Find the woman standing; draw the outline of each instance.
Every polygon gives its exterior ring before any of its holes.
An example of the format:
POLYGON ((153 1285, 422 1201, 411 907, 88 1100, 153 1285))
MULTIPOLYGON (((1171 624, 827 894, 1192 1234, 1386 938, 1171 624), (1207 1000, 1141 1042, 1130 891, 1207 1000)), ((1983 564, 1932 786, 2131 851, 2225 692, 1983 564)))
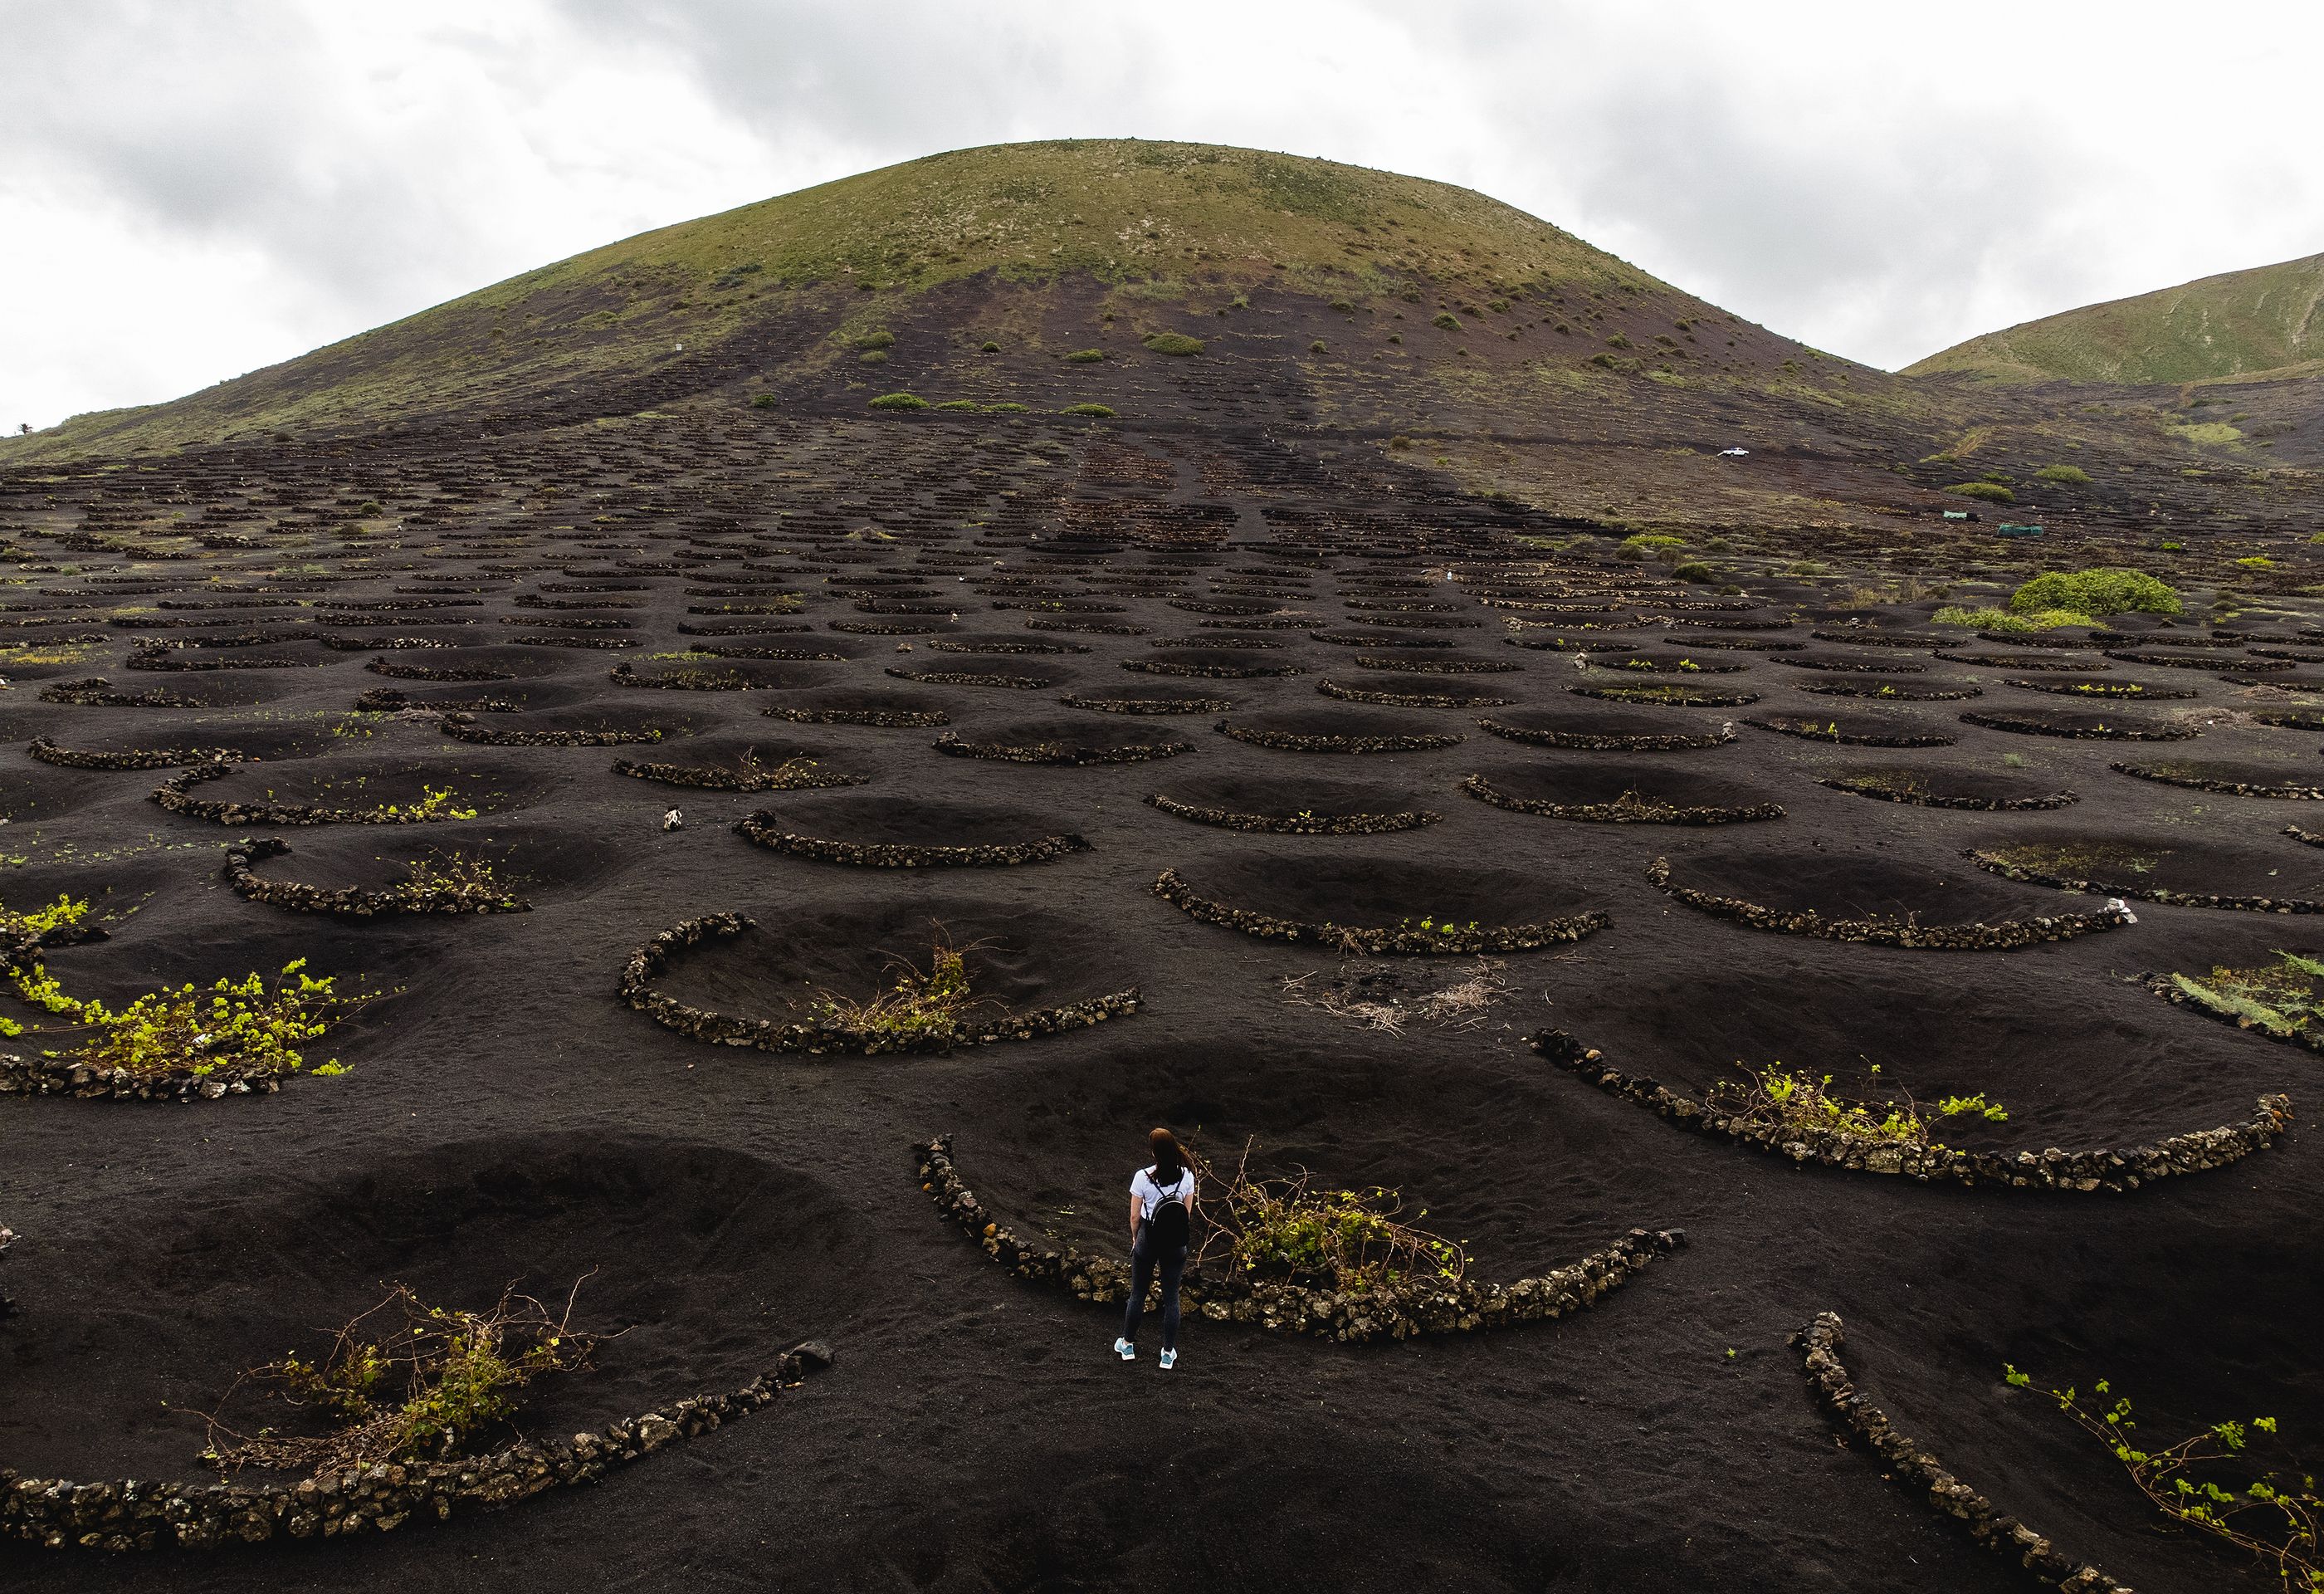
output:
POLYGON ((1136 1338, 1142 1320, 1149 1284, 1158 1267, 1161 1283, 1162 1348, 1158 1360, 1161 1370, 1172 1369, 1176 1360, 1176 1342, 1181 1317, 1179 1290, 1187 1256, 1195 1198, 1195 1179, 1188 1155, 1168 1129, 1157 1126, 1148 1136, 1153 1163, 1134 1175, 1130 1189, 1132 1276, 1122 1333, 1113 1349, 1125 1361, 1136 1359, 1136 1338))

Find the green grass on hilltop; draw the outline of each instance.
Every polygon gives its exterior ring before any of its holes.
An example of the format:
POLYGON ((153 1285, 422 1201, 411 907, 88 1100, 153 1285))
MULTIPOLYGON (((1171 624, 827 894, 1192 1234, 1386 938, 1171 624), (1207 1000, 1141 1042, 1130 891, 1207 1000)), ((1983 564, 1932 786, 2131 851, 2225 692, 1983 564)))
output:
POLYGON ((2282 374, 2282 368, 2324 359, 2324 254, 2262 267, 2213 276, 2158 292, 2077 309, 1968 340, 1907 366, 1904 375, 1963 372, 2006 379, 2188 383, 2243 375, 2282 374))
POLYGON ((1277 283, 1343 301, 1434 289, 1486 300, 1556 285, 1609 299, 1677 292, 1540 219, 1466 189, 1328 162, 1238 148, 1098 139, 992 146, 928 156, 638 236, 537 269, 296 359, 162 405, 86 416, 7 449, 14 458, 182 445, 278 431, 362 430, 417 415, 520 403, 533 395, 650 373, 790 310, 812 309, 831 323, 852 364, 883 360, 891 339, 878 322, 898 300, 982 273, 1037 287, 1074 273, 1095 277, 1131 299, 1179 301, 1194 288, 1277 283))

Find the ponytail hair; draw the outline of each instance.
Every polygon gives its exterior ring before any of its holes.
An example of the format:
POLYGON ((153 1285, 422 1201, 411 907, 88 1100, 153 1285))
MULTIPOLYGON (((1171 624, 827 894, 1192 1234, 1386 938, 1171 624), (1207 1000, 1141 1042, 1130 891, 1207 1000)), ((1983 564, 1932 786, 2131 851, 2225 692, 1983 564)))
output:
POLYGON ((1169 1129, 1157 1126, 1149 1133, 1149 1145, 1154 1159, 1154 1176, 1157 1185, 1166 1190, 1175 1185, 1192 1160, 1169 1129))

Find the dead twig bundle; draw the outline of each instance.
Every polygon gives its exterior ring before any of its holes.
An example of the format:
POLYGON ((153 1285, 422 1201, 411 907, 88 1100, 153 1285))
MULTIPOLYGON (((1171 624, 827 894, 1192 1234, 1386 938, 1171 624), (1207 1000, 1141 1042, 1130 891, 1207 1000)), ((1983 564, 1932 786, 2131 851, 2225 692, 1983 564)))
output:
POLYGON ((1393 996, 1385 1000, 1351 996, 1337 989, 1317 991, 1309 986, 1318 971, 1279 979, 1281 998, 1291 1005, 1315 1008, 1329 1016, 1395 1036, 1402 1036, 1406 1024, 1416 1021, 1462 1030, 1482 1021, 1492 1008, 1513 994, 1502 974, 1506 960, 1479 957, 1466 979, 1423 994, 1409 1001, 1393 996))

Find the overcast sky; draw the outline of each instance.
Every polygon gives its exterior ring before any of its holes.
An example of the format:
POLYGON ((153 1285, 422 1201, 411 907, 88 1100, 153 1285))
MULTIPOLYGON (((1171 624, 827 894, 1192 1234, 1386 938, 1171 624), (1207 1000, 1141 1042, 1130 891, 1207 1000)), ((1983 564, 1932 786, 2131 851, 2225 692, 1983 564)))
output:
POLYGON ((1123 7, 996 0, 0 0, 0 425, 167 398, 267 364, 623 235, 948 147, 1073 135, 1174 138, 1274 148, 1464 183, 1542 216, 1690 291, 1822 348, 1892 367, 1976 333, 2089 301, 2324 250, 2324 176, 2315 67, 2324 57, 2324 5, 1952 1, 1947 7, 1640 0, 1305 4, 1262 0, 1123 7))

